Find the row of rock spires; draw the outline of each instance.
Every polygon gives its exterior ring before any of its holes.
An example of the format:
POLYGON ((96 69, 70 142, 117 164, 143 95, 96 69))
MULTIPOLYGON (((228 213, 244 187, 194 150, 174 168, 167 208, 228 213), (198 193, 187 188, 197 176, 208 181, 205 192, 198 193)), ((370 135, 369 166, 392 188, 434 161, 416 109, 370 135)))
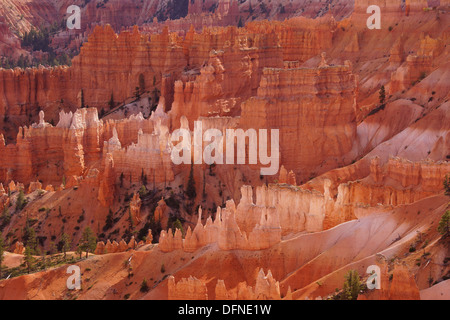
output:
MULTIPOLYGON (((256 22, 243 29, 234 28, 206 29, 199 35, 193 29, 183 39, 165 30, 161 35, 152 35, 150 41, 135 29, 117 36, 110 27, 97 27, 74 61, 72 67, 52 70, 38 69, 34 75, 32 70, 0 70, 0 80, 7 84, 7 90, 0 92, 0 114, 12 115, 20 108, 11 108, 15 105, 27 105, 28 90, 35 91, 35 87, 42 89, 29 104, 39 104, 52 115, 52 108, 39 101, 44 99, 47 105, 56 100, 59 108, 61 99, 66 103, 76 101, 84 88, 83 95, 86 105, 101 107, 109 101, 113 88, 115 98, 121 101, 132 95, 139 78, 152 79, 154 75, 163 74, 161 93, 166 109, 170 111, 170 129, 178 128, 183 114, 190 125, 200 117, 227 116, 235 117, 241 115, 240 126, 244 128, 281 128, 281 162, 303 173, 329 157, 338 157, 350 151, 356 132, 355 111, 356 81, 349 64, 343 66, 300 69, 294 67, 332 46, 332 35, 329 31, 336 28, 336 22, 330 17, 311 21, 256 22), (304 135, 301 149, 292 146, 291 140, 304 135), (332 140, 322 128, 324 123, 334 128, 332 140), (19 86, 8 86, 28 77, 36 77, 19 86), (278 98, 287 93, 291 101, 286 104, 278 98), (72 88, 52 88, 69 82, 72 88), (9 94, 19 87, 22 91, 13 97, 9 94), (286 129, 285 123, 297 127, 294 131, 286 129), (179 74, 187 64, 190 71, 179 74), (258 95, 247 102, 257 89, 258 95), (325 155, 314 150, 328 150, 325 155), (317 148, 309 148, 313 140, 317 148), (113 87, 104 90, 104 83, 113 87), (53 97, 54 94, 72 95, 53 97), (289 93, 292 87, 300 89, 289 93), (104 61, 108 61, 106 73, 104 61), (306 138, 316 131, 314 137, 306 138), (22 101, 16 103, 18 95, 22 101), (122 51, 133 50, 128 54, 122 51), (271 103, 274 98, 278 103, 271 103)), ((170 181, 172 176, 164 150, 160 158, 146 154, 140 154, 144 148, 129 148, 124 155, 116 149, 117 139, 111 140, 111 149, 119 153, 112 156, 114 163, 101 156, 102 144, 114 135, 113 124, 104 131, 95 119, 90 119, 88 129, 73 136, 73 132, 53 132, 51 137, 43 136, 44 141, 32 141, 25 129, 19 132, 30 144, 18 140, 16 148, 12 147, 5 154, 4 165, 0 164, 0 181, 13 179, 21 181, 33 180, 37 173, 52 178, 52 183, 63 175, 78 176, 93 161, 101 159, 105 168, 116 167, 115 172, 127 171, 126 163, 132 166, 139 166, 141 160, 146 159, 145 164, 158 168, 146 174, 160 181, 170 181), (36 149, 42 145, 57 152, 59 159, 45 159, 45 149, 36 149), (62 169, 56 166, 55 161, 64 163, 62 169), (17 165, 11 159, 19 159, 17 165), (8 167, 12 170, 7 178, 8 167)), ((158 138, 145 136, 137 143, 152 145, 158 138)), ((139 177, 141 170, 128 170, 133 177, 139 177)), ((119 142, 127 145, 118 129, 119 142)), ((143 134, 150 134, 151 130, 143 128, 143 134)), ((47 127, 41 118, 39 127, 47 127)), ((69 128, 82 128, 82 123, 69 128)))
MULTIPOLYGON (((20 115, 20 106, 30 107, 37 104, 53 115, 62 100, 68 105, 79 106, 82 88, 86 105, 102 108, 107 104, 113 91, 115 101, 124 101, 132 96, 141 76, 145 79, 145 89, 150 91, 153 78, 157 77, 158 83, 163 75, 173 73, 180 75, 184 67, 200 68, 212 50, 229 50, 239 60, 249 55, 243 49, 248 49, 256 53, 255 58, 259 52, 266 61, 261 61, 256 69, 261 71, 264 66, 276 67, 277 65, 265 63, 271 61, 282 65, 284 49, 286 53, 285 60, 299 60, 304 61, 318 53, 319 48, 329 47, 333 36, 324 28, 308 28, 304 30, 292 23, 277 23, 277 27, 257 34, 254 27, 244 28, 231 27, 221 28, 206 28, 198 35, 193 28, 183 38, 174 33, 170 34, 167 26, 161 33, 141 34, 137 26, 130 31, 124 31, 117 35, 109 25, 103 27, 97 26, 81 48, 80 55, 74 58, 70 67, 45 68, 21 70, 0 70, 0 81, 6 85, 0 88, 0 115, 20 115), (283 40, 284 48, 279 46, 279 39, 283 40), (271 51, 278 52, 270 58, 271 51), (263 50, 263 46, 274 50, 263 50), (306 38, 310 41, 300 41, 306 38)), ((312 20, 306 24, 320 25, 325 23, 312 20)), ((255 84, 259 83, 260 75, 255 74, 255 84)))
MULTIPOLYGON (((395 263, 391 274, 392 278, 389 275, 388 264, 385 262, 380 262, 376 264, 380 269, 381 274, 377 280, 380 284, 380 289, 372 290, 368 290, 358 296, 358 300, 420 300, 420 293, 414 279, 406 265, 395 263)), ((235 288, 227 289, 224 280, 218 280, 215 289, 215 300, 293 300, 293 294, 289 286, 285 296, 281 296, 279 282, 274 279, 270 270, 269 270, 266 276, 261 268, 256 279, 255 287, 251 287, 245 282, 241 282, 235 288)), ((211 299, 212 294, 208 295, 208 290, 205 281, 193 277, 183 278, 176 283, 174 276, 170 276, 168 280, 168 300, 206 300, 211 299)), ((316 300, 321 300, 326 297, 317 296, 312 298, 316 300)), ((305 297, 307 300, 312 297, 305 297)), ((331 294, 328 298, 334 296, 331 294)))
MULTIPOLYGON (((339 224, 367 214, 370 207, 381 206, 391 207, 412 203, 443 190, 442 182, 445 176, 450 173, 450 163, 427 161, 416 163, 392 157, 384 167, 380 167, 380 158, 374 158, 371 163, 369 175, 366 179, 340 184, 337 189, 337 194, 332 193, 330 180, 324 180, 324 193, 285 185, 271 185, 256 188, 256 205, 253 201, 253 190, 251 186, 242 186, 241 191, 241 199, 237 208, 232 200, 228 201, 225 208, 218 208, 214 220, 209 216, 204 226, 202 222, 202 211, 200 207, 197 225, 193 231, 188 227, 184 240, 180 230, 161 231, 159 248, 164 252, 181 249, 187 252, 193 252, 207 244, 217 243, 221 250, 261 250, 269 248, 281 241, 281 237, 292 233, 305 232, 316 232, 331 228, 339 224), (396 180, 400 187, 391 182, 396 180)), ((285 176, 286 170, 282 169, 280 175, 285 176)))
POLYGON ((206 245, 216 242, 221 250, 232 250, 236 249, 245 250, 261 250, 269 248, 277 243, 281 241, 281 228, 278 216, 271 211, 263 209, 260 221, 248 234, 241 231, 236 221, 236 208, 234 202, 231 200, 226 202, 226 208, 222 209, 218 208, 214 223, 210 217, 208 218, 205 226, 202 225, 201 219, 202 211, 200 207, 199 212, 199 217, 197 225, 193 232, 189 226, 184 241, 181 232, 178 228, 173 234, 170 228, 167 233, 164 229, 160 234, 159 247, 162 252, 169 252, 180 249, 186 252, 193 252, 206 245))
MULTIPOLYGON (((146 244, 151 244, 153 240, 152 233, 151 230, 149 230, 147 238, 144 244, 144 241, 136 242, 136 241, 133 235, 128 244, 127 244, 123 238, 118 244, 116 241, 111 242, 110 240, 107 240, 106 244, 102 241, 97 243, 96 250, 95 248, 94 254, 99 255, 110 253, 117 253, 124 252, 130 249, 134 250, 146 244)), ((18 254, 24 254, 25 248, 23 242, 17 241, 13 253, 18 254)))
MULTIPOLYGON (((121 102, 132 95, 140 79, 151 79, 162 74, 161 85, 162 100, 166 103, 160 110, 171 110, 162 123, 172 130, 180 125, 182 114, 191 124, 200 117, 227 116, 235 117, 241 115, 239 126, 243 128, 281 128, 280 137, 281 163, 296 170, 295 174, 303 180, 303 175, 316 169, 317 163, 326 163, 330 169, 347 164, 352 160, 338 160, 350 152, 356 137, 356 110, 357 83, 350 61, 341 66, 329 66, 323 58, 318 68, 298 68, 301 63, 332 47, 333 36, 338 24, 331 17, 316 20, 294 19, 283 22, 252 22, 244 28, 213 28, 197 33, 191 28, 184 38, 164 30, 161 34, 143 35, 136 29, 116 35, 111 27, 97 27, 70 68, 14 70, 0 70, 0 79, 5 85, 0 87, 0 115, 23 115, 23 106, 31 108, 38 104, 51 115, 61 106, 61 99, 76 106, 84 87, 83 96, 88 105, 102 107, 107 104, 114 89, 114 98, 121 102), (301 138, 301 146, 290 143, 301 138), (70 83, 70 89, 60 87, 70 83), (104 88, 105 83, 112 88, 104 88)), ((63 175, 79 177, 93 161, 102 160, 103 191, 99 197, 106 205, 110 200, 108 184, 123 173, 136 181, 140 178, 142 166, 153 166, 144 173, 160 182, 171 181, 173 174, 165 148, 160 148, 161 156, 149 150, 161 141, 157 136, 146 136, 154 132, 155 122, 141 122, 141 117, 120 122, 100 125, 93 115, 72 115, 76 120, 73 126, 70 114, 62 114, 65 120, 60 122, 60 128, 81 129, 86 121, 87 128, 82 132, 48 129, 48 133, 30 133, 24 128, 19 132, 17 145, 3 149, 0 136, 0 152, 5 156, 0 159, 0 181, 17 180, 27 184, 39 175, 49 180, 44 182, 58 185, 63 175), (112 137, 109 148, 114 154, 109 157, 102 153, 104 142, 112 137), (143 134, 135 146, 130 145, 136 140, 141 128, 143 134)), ((390 92, 400 92, 419 79, 422 73, 431 71, 433 58, 441 53, 446 39, 422 38, 417 57, 411 56, 392 76, 390 92)), ((375 1, 386 13, 401 12, 401 1, 375 1)), ((391 63, 397 64, 404 61, 402 39, 393 47, 391 63)), ((366 19, 368 1, 359 1, 355 6, 355 17, 362 13, 366 19)), ((409 6, 415 13, 423 1, 411 1, 409 6)), ((47 128, 42 116, 38 128, 47 128)), ((162 126, 160 138, 166 135, 162 126)))
POLYGON ((123 238, 118 244, 116 241, 111 242, 110 240, 107 240, 106 244, 102 241, 97 243, 97 246, 94 253, 97 255, 100 255, 110 253, 117 253, 124 252, 130 249, 134 250, 147 244, 151 244, 153 240, 152 232, 149 229, 147 237, 145 242, 143 241, 137 242, 134 236, 132 236, 128 244, 123 238))
MULTIPOLYGON (((183 38, 169 32, 167 27, 160 33, 140 34, 137 27, 116 35, 113 29, 109 26, 95 28, 88 41, 84 43, 79 56, 74 58, 71 67, 45 68, 22 70, 0 70, 0 80, 6 85, 0 87, 0 115, 20 115, 22 105, 28 109, 35 105, 40 105, 53 116, 61 100, 73 106, 79 106, 82 88, 87 106, 104 107, 109 100, 113 91, 116 101, 123 101, 132 96, 141 74, 146 80, 146 90, 152 89, 150 83, 155 75, 160 81, 160 75, 176 73, 179 80, 181 74, 180 70, 187 66, 193 69, 200 68, 212 50, 225 51, 227 64, 224 68, 232 72, 226 79, 225 92, 237 91, 228 89, 240 86, 238 92, 254 89, 258 85, 264 67, 283 67, 283 61, 305 61, 332 46, 333 33, 337 24, 333 19, 327 17, 312 20, 297 18, 281 22, 258 21, 250 23, 244 28, 229 27, 223 28, 204 28, 201 33, 196 33, 194 28, 187 26, 182 29, 189 30, 183 38), (248 58, 255 63, 245 64, 243 70, 239 70, 240 62, 248 58), (247 81, 234 81, 236 76, 244 76, 247 81), (252 73, 245 73, 245 68, 252 73)), ((389 1, 379 0, 370 1, 361 0, 355 2, 355 9, 352 18, 360 26, 366 28, 367 8, 371 5, 379 5, 383 13, 383 20, 398 20, 406 14, 422 11, 428 5, 425 0, 406 0, 407 13, 402 10, 402 0, 389 1)), ((226 6, 221 11, 229 13, 236 11, 226 6)), ((172 101, 171 97, 165 96, 168 101, 172 101)), ((173 22, 175 29, 178 22, 173 22)), ((444 6, 449 4, 442 1, 444 6)))
MULTIPOLYGON (((260 270, 256 279, 256 283, 254 287, 250 286, 245 282, 242 282, 234 289, 227 290, 224 280, 218 280, 215 289, 215 300, 281 300, 279 282, 274 279, 270 270, 265 274, 263 269, 260 270)), ((207 300, 209 299, 207 287, 205 282, 194 277, 183 278, 178 282, 176 282, 174 277, 170 276, 168 280, 168 300, 207 300)), ((289 287, 289 293, 283 299, 288 301, 292 299, 289 287)))
MULTIPOLYGON (((48 184, 60 185, 64 176, 67 184, 63 187, 70 188, 88 179, 99 188, 99 199, 105 206, 113 201, 115 184, 123 174, 125 182, 135 183, 139 181, 143 173, 148 176, 148 180, 157 183, 172 181, 174 176, 168 143, 167 115, 160 108, 148 119, 144 119, 142 113, 123 120, 102 121, 98 119, 98 113, 96 109, 80 109, 73 113, 61 112, 58 125, 53 126, 45 122, 43 110, 41 111, 39 123, 29 127, 20 128, 16 144, 6 144, 3 135, 0 136, 0 182, 6 182, 14 180, 29 184, 39 176, 40 180, 48 184)), ((32 183, 30 190, 39 186, 32 183)))
MULTIPOLYGON (((280 184, 256 187, 256 204, 253 200, 253 188, 245 185, 241 189, 241 199, 237 208, 232 200, 226 203, 226 208, 218 208, 214 220, 209 216, 204 226, 202 222, 202 211, 200 207, 197 223, 194 229, 188 228, 184 240, 180 230, 166 232, 164 227, 160 237, 160 249, 165 252, 181 249, 187 252, 193 252, 208 244, 217 243, 220 249, 225 250, 241 249, 246 250, 260 250, 269 248, 281 241, 281 237, 292 233, 321 231, 366 214, 368 208, 381 205, 390 207, 412 203, 441 191, 443 178, 450 173, 450 163, 428 161, 414 162, 392 157, 383 168, 378 157, 371 160, 369 176, 361 180, 338 184, 336 194, 332 189, 332 181, 324 180, 324 193, 309 190, 284 184, 287 171, 283 166, 280 172, 280 184)), ((139 194, 135 193, 130 203, 130 209, 135 223, 139 223, 141 202, 139 194)), ((1 210, 10 203, 10 198, 0 183, 0 204, 1 210)), ((154 215, 160 221, 164 221, 166 206, 162 198, 154 215)), ((106 247, 108 253, 116 252, 119 244, 99 244, 99 251, 106 247)), ((11 193, 23 188, 23 185, 12 181, 7 188, 11 193)), ((41 188, 41 184, 37 181, 28 191, 32 192, 41 188)), ((122 243, 122 250, 129 247, 126 243, 122 243)), ((148 239, 152 239, 150 231, 148 239)))

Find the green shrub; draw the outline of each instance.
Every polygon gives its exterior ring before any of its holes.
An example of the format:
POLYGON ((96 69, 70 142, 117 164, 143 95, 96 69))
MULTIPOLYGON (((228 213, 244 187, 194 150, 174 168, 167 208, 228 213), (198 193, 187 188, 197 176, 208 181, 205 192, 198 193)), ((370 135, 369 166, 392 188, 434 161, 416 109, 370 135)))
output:
POLYGON ((443 183, 445 191, 445 195, 450 196, 450 175, 446 175, 445 179, 444 177, 444 181, 443 183))
POLYGON ((149 291, 149 287, 147 283, 147 280, 144 278, 141 284, 140 291, 144 293, 149 291))
POLYGON ((362 284, 361 284, 358 272, 355 270, 351 270, 346 274, 345 279, 345 281, 341 298, 343 300, 357 300, 359 294, 361 290, 362 284))
POLYGON ((446 211, 444 215, 442 217, 439 223, 438 228, 439 233, 444 237, 447 237, 450 233, 450 211, 446 211))

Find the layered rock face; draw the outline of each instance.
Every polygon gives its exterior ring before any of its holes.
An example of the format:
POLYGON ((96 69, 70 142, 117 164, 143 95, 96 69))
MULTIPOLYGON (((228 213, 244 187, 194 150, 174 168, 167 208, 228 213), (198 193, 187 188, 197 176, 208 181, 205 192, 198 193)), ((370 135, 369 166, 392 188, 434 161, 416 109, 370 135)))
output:
MULTIPOLYGON (((169 83, 169 94, 163 96, 169 104, 175 100, 175 108, 187 109, 186 115, 192 114, 193 119, 201 115, 227 114, 238 115, 240 103, 254 94, 259 85, 264 67, 283 67, 283 60, 296 61, 305 61, 331 45, 332 36, 329 29, 335 25, 332 20, 307 21, 303 19, 295 19, 281 23, 255 22, 242 29, 234 27, 215 29, 206 29, 198 35, 192 27, 184 38, 170 33, 166 26, 159 34, 147 35, 140 33, 137 27, 116 35, 113 29, 107 25, 103 27, 97 26, 81 49, 80 55, 74 58, 71 67, 45 68, 21 70, 0 70, 0 79, 4 85, 0 87, 0 115, 20 116, 24 117, 40 106, 50 118, 56 120, 60 108, 67 106, 73 109, 82 105, 104 109, 113 95, 115 103, 122 103, 134 95, 137 86, 141 92, 150 91, 164 77, 171 75, 173 80, 181 77, 182 84, 176 84, 174 94, 170 87, 175 80, 169 83), (182 78, 180 70, 186 67, 189 71, 182 78), (192 104, 199 104, 201 108, 193 108, 192 104)), ((167 105, 167 110, 173 106, 167 105)))
POLYGON ((196 278, 192 277, 182 279, 176 283, 174 277, 170 276, 168 280, 168 300, 208 300, 208 296, 206 284, 202 281, 196 278))
POLYGON ((403 205, 407 205, 441 192, 443 188, 442 183, 443 179, 450 171, 449 163, 428 161, 414 162, 398 158, 392 158, 382 167, 379 158, 373 158, 370 164, 370 173, 365 177, 358 180, 338 184, 337 189, 332 188, 332 182, 328 180, 324 184, 326 200, 327 199, 325 217, 323 225, 324 229, 328 229, 346 221, 372 214, 371 208, 391 208, 403 205))
MULTIPOLYGON (((400 66, 391 76, 391 81, 389 91, 392 94, 406 90, 410 88, 427 77, 434 68, 433 61, 443 53, 445 40, 439 37, 437 38, 433 38, 428 35, 421 34, 418 43, 418 47, 417 54, 413 55, 413 54, 408 55, 405 63, 400 66)), ((394 58, 394 60, 400 60, 395 58, 394 58)))
MULTIPOLYGON (((45 110, 51 110, 50 114, 57 115, 57 108, 61 106, 61 99, 66 100, 70 84, 69 68, 65 67, 47 68, 41 67, 37 69, 29 69, 24 70, 17 68, 13 70, 8 70, 0 69, 0 80, 2 84, 0 87, 0 113, 3 117, 4 115, 13 116, 24 116, 29 114, 32 110, 40 106, 45 110)), ((75 97, 72 101, 77 105, 75 97)))
POLYGON ((334 159, 341 157, 351 150, 356 134, 356 120, 355 116, 357 85, 356 78, 352 73, 350 65, 333 67, 325 66, 314 69, 265 69, 258 92, 257 96, 250 99, 243 104, 240 125, 245 128, 264 128, 280 130, 280 149, 281 163, 288 169, 293 169, 301 181, 306 178, 303 172, 322 171, 327 167, 336 164, 334 159))
POLYGON ((395 206, 413 203, 419 200, 440 192, 443 189, 442 182, 445 176, 450 172, 450 164, 447 162, 442 162, 436 163, 431 161, 415 163, 403 159, 395 158, 391 158, 384 168, 380 168, 379 159, 376 158, 372 160, 370 177, 362 180, 340 185, 338 193, 338 203, 343 204, 347 204, 351 202, 363 204, 369 206, 375 206, 378 204, 389 206, 395 206))
POLYGON ((236 288, 227 290, 224 280, 218 280, 216 285, 214 294, 208 294, 208 289, 205 282, 194 277, 183 278, 178 282, 176 282, 174 277, 170 276, 168 280, 168 300, 208 300, 211 296, 215 296, 215 300, 281 300, 279 282, 274 279, 270 270, 265 274, 263 269, 259 270, 256 280, 256 283, 254 287, 248 285, 247 282, 240 282, 236 288))
POLYGON ((0 70, 0 78, 4 85, 0 87, 0 115, 19 115, 28 114, 31 108, 41 107, 51 118, 55 118, 59 108, 67 105, 72 108, 81 106, 83 100, 85 106, 104 108, 113 95, 115 102, 123 102, 134 95, 137 86, 142 92, 149 91, 155 77, 159 78, 161 73, 169 72, 183 67, 185 62, 181 47, 176 48, 171 45, 168 33, 164 32, 160 35, 153 35, 151 39, 140 34, 136 28, 129 32, 125 31, 117 35, 110 26, 95 28, 88 42, 84 44, 79 55, 73 59, 71 67, 44 68, 21 70, 0 70))
MULTIPOLYGON (((442 182, 450 170, 450 164, 446 162, 422 162, 416 163, 396 158, 390 159, 384 167, 380 166, 379 158, 374 158, 371 163, 369 176, 363 179, 339 184, 335 193, 332 188, 332 183, 329 179, 324 182, 324 193, 287 185, 269 185, 256 188, 256 203, 253 202, 253 189, 249 186, 242 186, 241 191, 242 196, 238 207, 230 200, 225 208, 218 208, 214 221, 208 217, 204 226, 202 222, 202 212, 200 208, 198 222, 193 232, 189 226, 184 240, 178 228, 174 234, 170 228, 168 232, 162 230, 159 247, 164 253, 181 249, 187 252, 193 252, 209 244, 217 243, 221 250, 261 250, 269 248, 281 241, 281 237, 301 232, 318 232, 332 228, 342 223, 374 213, 371 209, 376 207, 380 210, 411 204, 442 191, 442 182)), ((282 170, 281 175, 285 175, 282 170)))
POLYGON ((87 181, 94 179, 96 184, 100 186, 99 199, 103 204, 112 203, 114 196, 114 186, 121 176, 126 176, 128 181, 135 182, 140 181, 142 174, 147 175, 148 180, 156 183, 172 181, 174 177, 170 155, 168 128, 161 124, 161 119, 154 114, 152 118, 145 120, 141 114, 124 120, 104 122, 98 119, 97 109, 80 109, 74 114, 61 112, 59 124, 55 127, 44 121, 44 112, 41 112, 39 123, 29 127, 20 128, 16 144, 5 145, 4 138, 0 135, 0 151, 2 155, 0 159, 0 181, 7 182, 13 180, 17 180, 27 184, 38 179, 45 184, 60 185, 66 176, 67 187, 76 186, 77 182, 72 183, 68 178, 85 177, 87 181))
POLYGON ((392 21, 400 19, 403 16, 405 16, 405 12, 402 8, 402 0, 384 1, 386 0, 355 0, 355 4, 354 11, 351 17, 351 19, 359 25, 360 25, 360 28, 366 28, 366 22, 370 14, 366 13, 368 8, 373 5, 380 7, 383 20, 383 24, 392 22, 392 21))
MULTIPOLYGON (((194 69, 183 74, 180 80, 174 82, 174 101, 171 107, 172 111, 173 126, 178 126, 181 115, 186 116, 191 123, 199 117, 226 116, 235 116, 240 114, 240 103, 254 94, 259 84, 262 72, 264 66, 282 67, 283 63, 282 52, 278 38, 273 34, 267 32, 263 33, 257 33, 249 29, 239 29, 232 27, 220 29, 206 29, 200 34, 195 33, 192 28, 187 35, 183 44, 184 51, 190 68, 200 68, 196 73, 194 69)), ((165 97, 168 102, 170 97, 165 97)))
POLYGON ((380 281, 380 290, 372 290, 364 294, 358 295, 358 300, 420 300, 420 293, 413 276, 407 266, 401 264, 395 263, 390 279, 388 271, 388 266, 386 261, 380 261, 376 263, 380 269, 381 273, 379 281, 380 281))

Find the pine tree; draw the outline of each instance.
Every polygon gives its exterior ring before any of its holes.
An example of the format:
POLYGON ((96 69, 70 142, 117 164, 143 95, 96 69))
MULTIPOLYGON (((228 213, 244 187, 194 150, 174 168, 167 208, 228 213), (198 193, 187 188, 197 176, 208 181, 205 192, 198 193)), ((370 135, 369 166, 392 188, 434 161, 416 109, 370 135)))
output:
POLYGON ((191 200, 195 200, 196 196, 195 180, 194 177, 194 168, 192 163, 188 182, 186 190, 186 193, 189 199, 191 200))
POLYGON ((241 16, 238 23, 238 28, 243 28, 244 26, 243 21, 241 16))
POLYGON ((71 241, 69 235, 68 235, 65 233, 64 233, 61 238, 62 248, 62 250, 64 254, 64 259, 66 259, 66 255, 68 250, 70 250, 71 241))
POLYGON ((341 298, 344 300, 356 300, 358 297, 359 293, 361 289, 361 285, 358 272, 355 270, 351 270, 346 274, 345 278, 346 280, 344 284, 343 293, 341 298))
POLYGON ((143 74, 140 74, 139 77, 139 90, 141 94, 145 93, 146 84, 145 83, 145 78, 143 74))
POLYGON ((27 201, 26 201, 24 193, 22 189, 20 189, 19 194, 16 201, 16 210, 20 211, 21 210, 26 206, 27 201))
POLYGON ((34 267, 35 258, 34 258, 32 254, 32 250, 30 247, 26 246, 25 248, 24 261, 25 265, 27 268, 27 269, 28 275, 34 267))
POLYGON ((37 240, 36 235, 34 228, 28 226, 28 218, 27 220, 27 224, 25 233, 26 237, 25 245, 30 248, 32 254, 36 255, 39 253, 37 240))
POLYGON ((85 90, 81 89, 81 108, 85 108, 85 102, 84 95, 84 91, 85 90))
POLYGON ((45 252, 41 258, 41 261, 42 269, 45 270, 47 269, 47 260, 45 252))
POLYGON ((120 188, 124 187, 123 186, 124 177, 124 173, 122 172, 120 176, 120 188))
POLYGON ((384 85, 382 86, 381 87, 379 93, 379 100, 381 105, 384 105, 385 104, 386 94, 384 85))
POLYGON ((149 290, 148 283, 147 285, 147 280, 144 278, 141 284, 140 291, 144 293, 144 292, 148 292, 149 290))
POLYGON ((439 223, 438 228, 439 233, 445 238, 449 235, 450 235, 450 211, 446 211, 446 212, 442 217, 439 223))
POLYGON ((83 251, 82 246, 80 243, 77 247, 76 253, 79 255, 79 259, 81 259, 83 251))
POLYGON ((2 276, 2 265, 4 258, 4 244, 2 234, 0 231, 0 280, 2 276))
POLYGON ((128 217, 129 223, 129 229, 131 233, 134 229, 134 221, 132 215, 130 207, 129 210, 129 219, 128 217))
POLYGON ((111 94, 111 97, 109 103, 108 102, 110 109, 110 110, 114 108, 115 106, 114 96, 112 92, 111 94))
POLYGON ((86 260, 88 257, 89 252, 94 252, 96 248, 97 243, 96 242, 97 240, 90 227, 86 227, 83 233, 80 241, 81 249, 86 252, 86 260))
POLYGON ((182 224, 178 218, 173 224, 172 227, 173 225, 173 230, 175 233, 176 229, 179 229, 181 231, 183 238, 185 234, 184 231, 182 224))
POLYGON ((56 245, 54 241, 51 241, 50 244, 50 251, 49 249, 50 256, 51 256, 55 255, 58 251, 56 245))
POLYGON ((444 179, 443 186, 444 184, 445 194, 445 195, 450 196, 450 175, 446 175, 444 179))

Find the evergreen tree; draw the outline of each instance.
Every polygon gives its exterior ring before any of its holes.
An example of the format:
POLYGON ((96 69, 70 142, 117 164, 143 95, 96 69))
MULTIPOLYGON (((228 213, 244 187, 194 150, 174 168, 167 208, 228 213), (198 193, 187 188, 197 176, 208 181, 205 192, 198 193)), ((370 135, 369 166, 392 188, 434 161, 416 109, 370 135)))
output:
POLYGON ((35 258, 33 257, 32 250, 30 247, 26 246, 25 248, 24 261, 25 265, 27 268, 27 269, 28 275, 34 267, 35 258))
POLYGON ((85 90, 81 89, 81 108, 85 108, 87 106, 85 106, 84 91, 85 90))
POLYGON ((145 78, 143 74, 140 74, 139 77, 139 90, 141 94, 145 93, 146 84, 145 83, 145 78))
POLYGON ((68 235, 65 233, 64 232, 61 238, 62 248, 62 250, 64 254, 64 259, 66 259, 67 250, 68 251, 70 250, 71 242, 69 235, 68 235))
POLYGON ((129 228, 130 232, 132 232, 134 228, 134 221, 132 215, 130 207, 129 210, 129 219, 128 217, 129 223, 129 228))
POLYGON ((160 96, 160 91, 159 89, 155 87, 153 91, 153 98, 154 104, 156 107, 159 102, 160 96))
POLYGON ((382 86, 381 87, 379 93, 379 100, 381 105, 384 105, 385 104, 386 94, 384 85, 382 86))
POLYGON ((243 28, 244 26, 243 21, 241 16, 238 23, 238 28, 243 28))
POLYGON ((49 252, 51 256, 55 255, 58 251, 56 245, 54 241, 51 241, 50 244, 50 248, 49 252))
POLYGON ((194 168, 192 162, 191 164, 191 168, 187 186, 186 191, 186 193, 189 199, 194 201, 197 195, 196 192, 194 174, 194 168))
POLYGON ((0 280, 2 276, 2 265, 4 258, 4 252, 5 252, 4 248, 4 244, 2 234, 0 231, 0 280))
POLYGON ((103 227, 103 231, 107 231, 107 230, 111 229, 114 223, 114 217, 113 219, 114 214, 112 210, 110 209, 109 208, 109 212, 106 219, 104 229, 103 227))
POLYGON ((24 193, 22 189, 20 189, 16 202, 16 210, 21 210, 26 206, 27 202, 25 198, 25 197, 24 193))
POLYGON ((83 249, 82 250, 82 246, 80 243, 77 247, 76 253, 79 255, 79 259, 83 258, 82 257, 83 249))
POLYGON ((30 248, 32 254, 36 255, 39 254, 38 244, 35 231, 34 228, 28 227, 27 225, 26 233, 27 237, 26 240, 25 245, 30 248))
POLYGON ((444 179, 443 186, 444 184, 445 194, 445 195, 450 196, 450 175, 446 175, 444 179))
POLYGON ((344 300, 357 300, 359 293, 361 289, 361 285, 358 272, 355 270, 351 270, 346 274, 345 279, 346 279, 344 284, 343 293, 341 298, 344 300))
POLYGON ((147 285, 147 280, 144 278, 141 284, 140 291, 144 293, 144 292, 148 292, 149 290, 148 283, 147 285))
POLYGON ((47 260, 45 252, 44 254, 41 258, 41 261, 42 269, 45 270, 47 269, 47 260))
POLYGON ((108 104, 110 108, 110 110, 114 108, 115 106, 114 96, 112 92, 111 94, 111 97, 109 102, 108 104))
POLYGON ((183 237, 183 239, 185 234, 184 231, 182 224, 178 218, 173 224, 172 227, 173 225, 173 232, 175 232, 177 228, 178 229, 181 231, 183 237))
POLYGON ((122 172, 120 176, 120 188, 124 187, 123 186, 124 177, 124 173, 122 172))
POLYGON ((89 252, 94 252, 96 248, 97 242, 96 238, 93 232, 90 227, 86 227, 83 233, 80 241, 81 249, 86 252, 86 260, 88 257, 89 252))
POLYGON ((445 238, 449 235, 450 235, 450 211, 446 211, 446 212, 442 217, 439 223, 438 228, 439 233, 445 238))

